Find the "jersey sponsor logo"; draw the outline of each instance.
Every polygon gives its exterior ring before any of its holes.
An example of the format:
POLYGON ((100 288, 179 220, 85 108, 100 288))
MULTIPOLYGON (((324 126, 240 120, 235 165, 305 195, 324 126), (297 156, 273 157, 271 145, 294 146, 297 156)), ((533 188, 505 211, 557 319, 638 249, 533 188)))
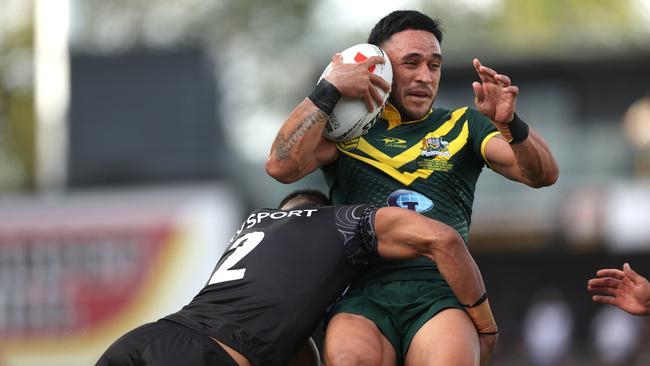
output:
POLYGON ((386 136, 377 140, 384 142, 384 147, 398 148, 404 149, 408 148, 407 141, 399 138, 393 137, 386 137, 386 136))
POLYGON ((420 156, 431 157, 439 156, 448 158, 451 155, 448 148, 449 142, 445 141, 442 137, 428 137, 423 139, 421 149, 420 156))
POLYGON ((404 189, 400 189, 393 192, 387 197, 387 206, 406 208, 420 213, 428 211, 432 209, 434 205, 432 200, 425 196, 417 192, 404 189))
POLYGON ((286 218, 291 217, 311 217, 313 213, 317 211, 317 209, 298 209, 289 211, 259 212, 255 212, 249 215, 240 228, 235 234, 231 240, 231 241, 235 239, 243 230, 248 229, 258 224, 263 220, 268 219, 274 220, 286 218))

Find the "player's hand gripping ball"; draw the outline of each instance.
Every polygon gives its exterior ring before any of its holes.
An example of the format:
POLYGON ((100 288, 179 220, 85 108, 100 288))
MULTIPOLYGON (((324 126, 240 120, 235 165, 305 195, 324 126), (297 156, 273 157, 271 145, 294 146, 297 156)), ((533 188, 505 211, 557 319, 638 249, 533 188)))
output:
MULTIPOLYGON (((379 118, 389 96, 390 92, 386 93, 381 88, 374 86, 383 99, 383 103, 379 106, 373 101, 374 105, 374 109, 371 113, 361 98, 350 98, 343 96, 337 103, 325 127, 324 136, 329 139, 335 141, 346 141, 360 136, 366 133, 374 124, 379 118)), ((392 85, 392 69, 390 61, 385 52, 377 46, 369 44, 357 44, 347 49, 342 52, 343 63, 356 63, 361 62, 372 56, 380 56, 384 58, 385 63, 372 65, 369 69, 369 71, 381 77, 392 85)), ((325 69, 321 75, 319 81, 329 73, 332 67, 331 62, 325 69)))

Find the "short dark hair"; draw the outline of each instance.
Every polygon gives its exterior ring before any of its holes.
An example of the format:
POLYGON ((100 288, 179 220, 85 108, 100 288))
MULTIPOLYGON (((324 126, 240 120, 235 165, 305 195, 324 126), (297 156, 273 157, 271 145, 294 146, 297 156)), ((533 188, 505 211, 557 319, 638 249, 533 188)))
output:
POLYGON ((299 196, 303 196, 310 200, 313 203, 317 205, 331 205, 331 201, 325 194, 318 190, 314 189, 300 189, 292 192, 283 198, 277 208, 282 208, 286 203, 295 198, 299 196))
POLYGON ((424 14, 418 11, 412 10, 399 10, 392 12, 384 17, 374 26, 369 35, 367 43, 379 46, 386 41, 394 34, 408 29, 415 30, 424 30, 433 34, 442 45, 443 31, 438 20, 435 20, 424 14))

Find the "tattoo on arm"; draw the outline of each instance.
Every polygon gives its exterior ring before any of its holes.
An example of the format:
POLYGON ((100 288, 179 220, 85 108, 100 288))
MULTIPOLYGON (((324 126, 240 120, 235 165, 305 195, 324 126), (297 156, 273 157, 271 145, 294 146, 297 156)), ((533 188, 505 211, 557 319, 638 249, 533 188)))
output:
POLYGON ((304 119, 288 137, 285 137, 282 133, 278 133, 275 142, 276 146, 275 153, 276 158, 281 161, 288 160, 292 150, 295 146, 310 129, 315 125, 319 123, 325 123, 328 117, 324 112, 317 108, 316 110, 307 115, 304 119))
POLYGON ((285 147, 286 143, 286 140, 284 136, 280 131, 276 137, 274 144, 276 145, 275 151, 275 155, 277 160, 283 161, 288 159, 288 152, 285 147))

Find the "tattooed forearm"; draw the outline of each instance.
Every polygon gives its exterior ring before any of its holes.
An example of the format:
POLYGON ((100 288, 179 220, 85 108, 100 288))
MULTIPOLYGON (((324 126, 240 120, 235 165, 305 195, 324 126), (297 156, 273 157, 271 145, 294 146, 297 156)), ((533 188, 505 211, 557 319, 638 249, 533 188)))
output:
POLYGON ((283 134, 280 131, 276 137, 274 144, 276 145, 275 152, 276 159, 280 160, 281 161, 287 160, 289 156, 286 146, 287 145, 287 141, 283 134))
POLYGON ((290 135, 286 138, 282 133, 278 133, 275 142, 276 147, 275 152, 276 159, 283 161, 289 159, 292 150, 295 146, 310 129, 315 125, 319 123, 325 123, 327 120, 327 115, 319 109, 316 109, 305 117, 304 119, 290 135))

